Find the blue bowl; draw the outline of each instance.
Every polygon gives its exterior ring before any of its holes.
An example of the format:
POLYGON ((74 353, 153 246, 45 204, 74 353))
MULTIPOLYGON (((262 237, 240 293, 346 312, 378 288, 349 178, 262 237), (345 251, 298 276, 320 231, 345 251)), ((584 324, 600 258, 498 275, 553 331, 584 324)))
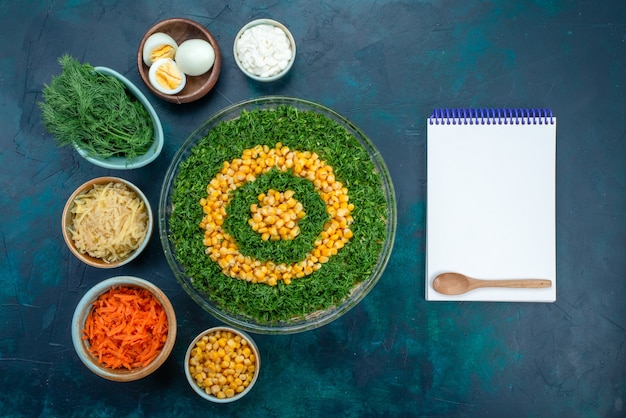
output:
POLYGON ((154 129, 154 136, 152 145, 145 154, 133 158, 115 157, 103 158, 89 155, 88 151, 77 146, 74 147, 82 157, 93 164, 104 168, 120 170, 136 169, 145 166, 153 161, 158 157, 162 150, 164 142, 164 136, 162 126, 159 118, 155 110, 143 93, 128 79, 119 73, 109 68, 100 66, 94 68, 96 72, 116 78, 121 81, 130 92, 142 103, 149 113, 153 123, 154 129))

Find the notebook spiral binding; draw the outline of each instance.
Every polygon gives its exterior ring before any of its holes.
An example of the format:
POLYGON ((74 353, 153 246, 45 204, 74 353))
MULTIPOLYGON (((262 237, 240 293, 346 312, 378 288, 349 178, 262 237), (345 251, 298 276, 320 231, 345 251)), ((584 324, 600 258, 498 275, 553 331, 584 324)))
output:
POLYGON ((434 110, 429 120, 430 125, 457 124, 463 124, 467 125, 480 124, 482 125, 499 124, 521 125, 554 124, 554 118, 551 109, 517 108, 440 108, 434 110))

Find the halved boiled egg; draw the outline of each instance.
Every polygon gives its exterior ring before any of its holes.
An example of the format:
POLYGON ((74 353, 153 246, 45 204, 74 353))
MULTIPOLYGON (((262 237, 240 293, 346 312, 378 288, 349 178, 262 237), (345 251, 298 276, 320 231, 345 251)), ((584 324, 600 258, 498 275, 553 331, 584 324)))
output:
POLYGON ((171 95, 179 93, 186 86, 186 76, 178 67, 175 61, 169 58, 162 58, 153 62, 149 70, 148 77, 151 84, 158 91, 165 94, 171 95))
POLYGON ((174 59, 178 46, 175 40, 170 35, 160 32, 158 32, 151 35, 146 39, 142 53, 144 62, 147 66, 151 66, 156 61, 161 58, 165 58, 174 59))
POLYGON ((186 74, 190 76, 198 76, 203 74, 210 70, 215 61, 215 53, 214 49, 210 43, 202 39, 189 39, 180 44, 176 52, 175 59, 180 69, 186 74))

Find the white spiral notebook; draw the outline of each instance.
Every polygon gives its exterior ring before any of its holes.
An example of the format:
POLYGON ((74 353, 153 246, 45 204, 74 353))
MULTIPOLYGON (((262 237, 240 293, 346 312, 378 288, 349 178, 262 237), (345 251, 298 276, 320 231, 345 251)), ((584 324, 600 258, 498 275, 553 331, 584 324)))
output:
POLYGON ((427 132, 426 299, 430 301, 495 301, 554 302, 556 298, 555 168, 556 164, 556 119, 549 109, 437 109, 428 120, 427 132), (532 289, 481 288, 461 295, 449 296, 438 293, 433 287, 433 281, 437 275, 446 272, 458 272, 475 278, 492 279, 512 279, 527 278, 548 279, 553 282, 550 288, 532 289))

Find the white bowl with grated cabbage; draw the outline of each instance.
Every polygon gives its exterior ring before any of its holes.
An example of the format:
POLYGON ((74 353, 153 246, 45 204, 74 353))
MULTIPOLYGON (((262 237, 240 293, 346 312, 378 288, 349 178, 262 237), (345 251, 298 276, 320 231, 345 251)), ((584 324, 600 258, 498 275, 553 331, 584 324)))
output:
POLYGON ((241 71, 252 79, 263 82, 275 81, 289 72, 295 60, 296 52, 296 46, 294 38, 285 25, 274 20, 265 18, 252 21, 243 26, 235 38, 233 51, 236 62, 241 71))
POLYGON ((153 216, 150 204, 143 192, 131 182, 117 177, 100 177, 88 181, 77 188, 68 199, 64 208, 62 218, 62 231, 65 242, 70 250, 79 260, 91 266, 105 269, 119 267, 133 261, 146 247, 153 231, 153 216))

